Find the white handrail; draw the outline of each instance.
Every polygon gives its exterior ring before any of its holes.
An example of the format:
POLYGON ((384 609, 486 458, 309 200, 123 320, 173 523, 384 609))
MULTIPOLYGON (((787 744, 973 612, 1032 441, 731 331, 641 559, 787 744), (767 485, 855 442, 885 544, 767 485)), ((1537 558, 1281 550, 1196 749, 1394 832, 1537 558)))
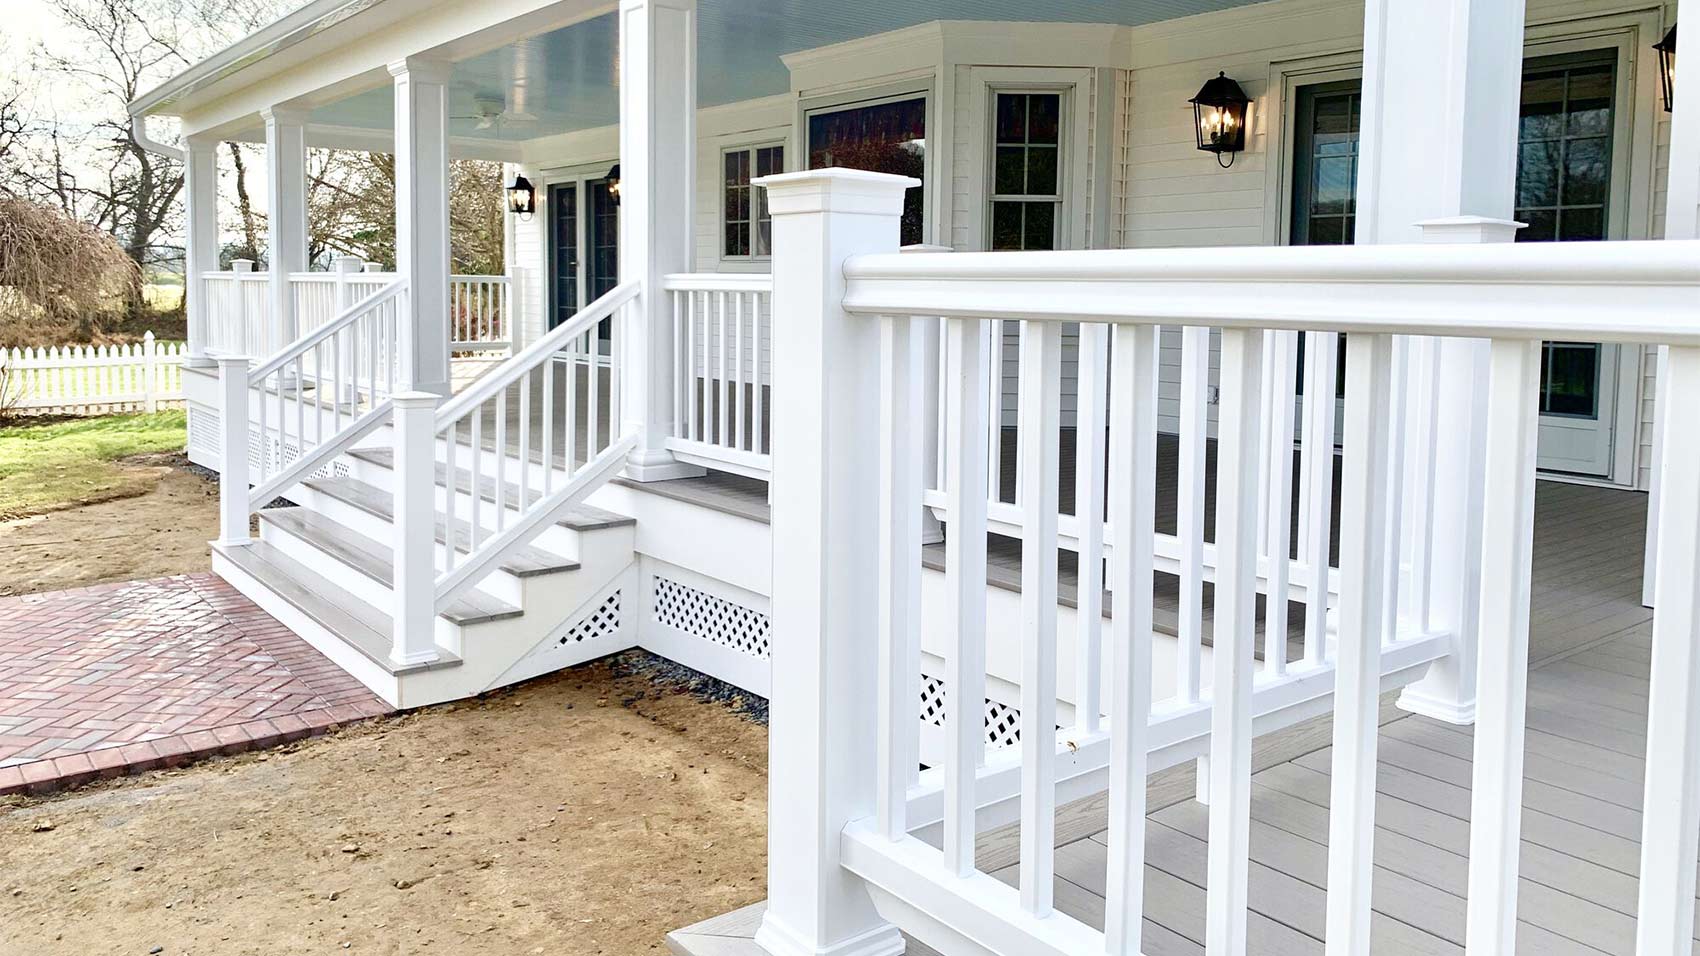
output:
POLYGON ((436 428, 440 432, 544 363, 554 354, 596 323, 610 317, 616 309, 633 299, 641 287, 640 283, 632 281, 620 285, 592 302, 568 321, 552 330, 500 366, 499 370, 484 377, 438 409, 436 416, 436 428))
POLYGON ((1700 240, 1518 244, 1430 244, 1321 247, 1250 247, 1219 250, 1162 249, 987 253, 922 256, 887 253, 847 259, 844 307, 849 312, 1029 320, 1134 322, 1255 329, 1282 329, 1688 345, 1700 345, 1700 325, 1690 321, 1700 281, 1700 240))

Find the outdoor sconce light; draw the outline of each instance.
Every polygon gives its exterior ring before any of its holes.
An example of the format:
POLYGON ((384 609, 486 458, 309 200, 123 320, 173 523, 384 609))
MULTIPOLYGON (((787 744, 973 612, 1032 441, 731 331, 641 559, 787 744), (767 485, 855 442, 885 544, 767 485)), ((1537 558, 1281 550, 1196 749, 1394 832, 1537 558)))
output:
POLYGON ((506 190, 509 210, 526 221, 530 220, 535 211, 535 189, 526 177, 516 174, 514 181, 506 190))
POLYGON ((1673 90, 1675 78, 1676 27, 1674 23, 1661 41, 1654 45, 1654 49, 1658 51, 1663 95, 1664 108, 1667 113, 1673 112, 1673 90))
POLYGON ((616 163, 609 171, 606 177, 610 197, 617 206, 621 199, 620 189, 621 185, 620 164, 616 163))
POLYGON ((1224 168, 1231 166, 1234 154, 1244 149, 1246 112, 1249 101, 1238 83, 1219 72, 1218 77, 1209 80, 1190 101, 1194 108, 1198 149, 1215 153, 1219 164, 1224 168), (1227 157, 1225 163, 1222 158, 1225 153, 1227 157))

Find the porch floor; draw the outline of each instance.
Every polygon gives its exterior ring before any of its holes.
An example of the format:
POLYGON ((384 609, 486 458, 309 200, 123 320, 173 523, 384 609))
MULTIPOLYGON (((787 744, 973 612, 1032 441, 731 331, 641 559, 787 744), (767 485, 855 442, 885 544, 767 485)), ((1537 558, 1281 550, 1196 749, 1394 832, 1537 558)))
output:
MULTIPOLYGON (((1543 481, 1538 487, 1525 779, 1519 950, 1520 954, 1633 954, 1652 613, 1639 605, 1645 495, 1543 481)), ((1472 729, 1402 713, 1388 697, 1382 702, 1374 896, 1377 954, 1461 954, 1468 861, 1472 729)), ((1321 954, 1323 949, 1331 751, 1327 717, 1262 738, 1254 755, 1250 940, 1258 954, 1321 954)), ((1203 953, 1207 808, 1193 801, 1194 772, 1189 764, 1150 777, 1144 953, 1153 956, 1203 953)), ((1097 927, 1103 922, 1106 810, 1102 794, 1058 810, 1057 909, 1097 927)), ((747 938, 759 921, 751 909, 682 929, 669 938, 676 953, 724 956, 759 952, 747 938)), ((981 834, 978 867, 1013 886, 1018 881, 1018 828, 1011 826, 981 834)))

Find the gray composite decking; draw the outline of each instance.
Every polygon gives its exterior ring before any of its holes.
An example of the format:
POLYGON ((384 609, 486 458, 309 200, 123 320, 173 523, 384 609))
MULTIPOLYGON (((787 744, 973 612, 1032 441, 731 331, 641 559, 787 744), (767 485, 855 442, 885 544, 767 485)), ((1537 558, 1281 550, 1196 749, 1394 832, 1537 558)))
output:
MULTIPOLYGON (((1633 954, 1651 613, 1639 605, 1645 495, 1542 481, 1537 496, 1518 951, 1527 954, 1633 954)), ((1468 858, 1472 731, 1394 709, 1390 696, 1382 702, 1375 853, 1376 954, 1461 954, 1468 858)), ((1323 953, 1330 762, 1329 720, 1323 717, 1259 739, 1254 760, 1251 891, 1251 951, 1262 955, 1323 953)), ((1153 775, 1149 782, 1145 954, 1156 956, 1203 953, 1207 808, 1193 801, 1193 769, 1188 765, 1153 775)), ((1098 927, 1103 917, 1105 807, 1101 794, 1058 810, 1056 899, 1059 910, 1098 927)), ((752 909, 679 930, 668 938, 676 953, 721 956, 756 954, 745 930, 755 926, 752 909)), ((1005 827, 980 835, 978 866, 1013 885, 1019 873, 1016 827, 1005 827)))

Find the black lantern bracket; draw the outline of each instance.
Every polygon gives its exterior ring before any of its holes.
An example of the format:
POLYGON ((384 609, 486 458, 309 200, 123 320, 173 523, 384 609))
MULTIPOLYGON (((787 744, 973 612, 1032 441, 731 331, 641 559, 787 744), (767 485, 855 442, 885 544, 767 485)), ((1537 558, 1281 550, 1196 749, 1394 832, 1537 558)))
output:
POLYGON ((1677 40, 1677 28, 1674 22, 1662 39, 1652 47, 1658 52, 1664 109, 1668 113, 1673 112, 1674 101, 1675 59, 1677 40))

